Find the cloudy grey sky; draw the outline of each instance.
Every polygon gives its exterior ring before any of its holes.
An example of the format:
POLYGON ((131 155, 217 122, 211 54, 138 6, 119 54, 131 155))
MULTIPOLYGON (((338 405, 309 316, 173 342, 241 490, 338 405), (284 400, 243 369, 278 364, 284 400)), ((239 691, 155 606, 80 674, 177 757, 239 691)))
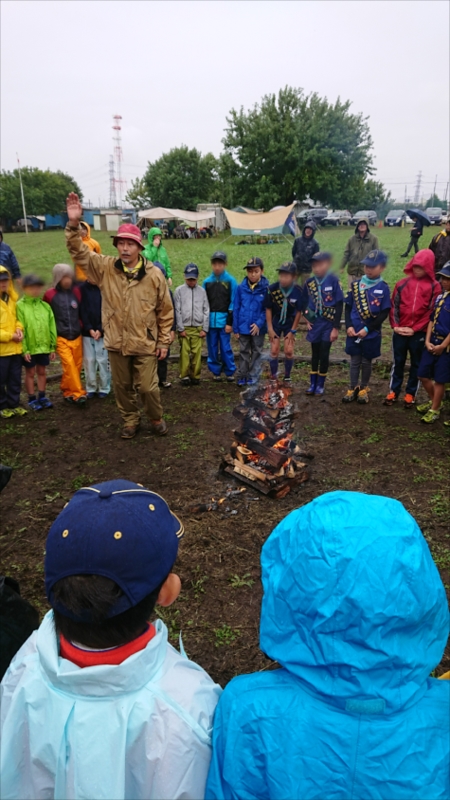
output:
POLYGON ((108 199, 108 160, 112 150, 112 114, 121 114, 124 175, 128 182, 144 172, 147 162, 180 143, 219 155, 227 111, 232 107, 249 108, 266 93, 272 93, 289 84, 334 100, 339 96, 352 101, 352 109, 370 117, 377 175, 398 199, 403 198, 406 185, 412 195, 417 171, 422 170, 424 196, 431 194, 436 174, 438 193, 443 197, 449 173, 449 4, 444 0, 381 1, 313 0, 281 0, 174 2, 119 0, 30 0, 1 0, 1 156, 3 169, 15 169, 17 150, 23 165, 67 171, 80 183, 86 199, 96 203, 108 199))

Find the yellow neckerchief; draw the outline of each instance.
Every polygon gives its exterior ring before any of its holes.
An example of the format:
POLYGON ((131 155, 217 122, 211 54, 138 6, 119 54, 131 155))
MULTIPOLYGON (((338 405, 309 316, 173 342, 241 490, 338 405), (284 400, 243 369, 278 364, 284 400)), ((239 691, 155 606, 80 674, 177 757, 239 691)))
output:
POLYGON ((251 283, 247 278, 249 287, 250 288, 252 292, 259 283, 260 283, 261 279, 261 278, 259 279, 255 283, 251 283))
POLYGON ((143 261, 142 257, 140 257, 136 266, 131 269, 129 269, 121 260, 122 267, 125 274, 129 279, 134 279, 137 275, 137 274, 143 265, 143 261))
POLYGON ((435 308, 434 313, 434 319, 432 325, 432 330, 431 332, 436 338, 444 340, 445 337, 439 334, 435 333, 435 328, 438 318, 440 312, 446 299, 450 293, 448 291, 443 293, 441 298, 435 308))

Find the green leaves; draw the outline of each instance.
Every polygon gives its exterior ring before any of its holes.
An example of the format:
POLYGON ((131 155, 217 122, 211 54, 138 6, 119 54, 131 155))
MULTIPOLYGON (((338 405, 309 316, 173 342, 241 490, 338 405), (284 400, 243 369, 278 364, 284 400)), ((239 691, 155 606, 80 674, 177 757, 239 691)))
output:
MULTIPOLYGON (((36 168, 25 167, 21 170, 27 213, 29 215, 58 214, 65 211, 65 201, 69 192, 75 192, 82 198, 81 190, 75 180, 70 176, 60 171, 54 172, 49 170, 43 171, 36 168)), ((0 184, 0 218, 16 220, 23 217, 23 213, 20 189, 19 174, 17 169, 11 172, 2 170, 0 184)))
POLYGON ((214 201, 217 181, 217 160, 210 152, 203 156, 197 149, 183 145, 164 154, 153 163, 149 162, 147 170, 143 178, 133 183, 132 190, 127 194, 127 199, 137 207, 159 206, 195 210, 198 203, 214 201))

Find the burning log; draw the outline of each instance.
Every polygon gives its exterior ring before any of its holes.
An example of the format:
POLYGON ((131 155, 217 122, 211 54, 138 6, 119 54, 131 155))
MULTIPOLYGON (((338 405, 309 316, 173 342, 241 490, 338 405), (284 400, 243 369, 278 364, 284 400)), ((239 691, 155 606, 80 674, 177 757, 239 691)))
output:
POLYGON ((294 419, 299 416, 299 409, 291 401, 291 389, 271 381, 269 384, 249 389, 241 393, 241 404, 233 410, 233 415, 240 424, 233 433, 234 439, 230 449, 231 455, 223 458, 223 470, 264 493, 277 497, 285 496, 291 487, 309 479, 305 463, 298 460, 295 456, 310 457, 292 440, 294 419))

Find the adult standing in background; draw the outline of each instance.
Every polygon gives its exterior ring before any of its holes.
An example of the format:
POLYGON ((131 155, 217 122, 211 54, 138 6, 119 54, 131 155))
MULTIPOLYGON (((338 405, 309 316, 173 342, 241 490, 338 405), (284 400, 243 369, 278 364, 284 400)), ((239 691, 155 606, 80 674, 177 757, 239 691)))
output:
POLYGON ((320 247, 315 237, 315 233, 317 229, 316 223, 311 219, 306 222, 303 228, 301 236, 295 239, 292 250, 292 257, 297 269, 297 274, 300 280, 302 286, 311 274, 312 270, 312 259, 315 254, 320 251, 320 247))
POLYGON ((20 268, 15 255, 10 246, 3 241, 3 232, 0 230, 0 265, 6 267, 10 273, 13 280, 20 281, 21 277, 20 268))
POLYGON ((71 192, 66 200, 68 219, 66 230, 66 243, 73 260, 85 270, 89 281, 100 288, 102 295, 102 317, 105 347, 108 351, 116 402, 124 423, 122 438, 131 439, 136 435, 140 424, 140 415, 135 392, 140 394, 145 412, 150 421, 152 431, 159 436, 167 433, 167 425, 163 419, 157 372, 157 359, 163 360, 167 354, 174 317, 173 306, 165 279, 160 269, 142 256, 143 247, 139 227, 129 224, 122 225, 112 240, 119 253, 119 258, 93 253, 83 242, 80 224, 82 207, 77 194, 71 192))
POLYGON ((435 255, 435 273, 439 272, 442 268, 450 259, 450 216, 445 223, 445 229, 440 231, 439 233, 434 236, 428 247, 435 255))
POLYGON ((361 277, 364 273, 364 267, 361 262, 368 255, 370 251, 379 249, 378 238, 370 232, 369 223, 366 218, 361 218, 358 222, 356 226, 354 235, 348 240, 341 263, 340 268, 342 273, 347 265, 349 290, 353 281, 361 277))

